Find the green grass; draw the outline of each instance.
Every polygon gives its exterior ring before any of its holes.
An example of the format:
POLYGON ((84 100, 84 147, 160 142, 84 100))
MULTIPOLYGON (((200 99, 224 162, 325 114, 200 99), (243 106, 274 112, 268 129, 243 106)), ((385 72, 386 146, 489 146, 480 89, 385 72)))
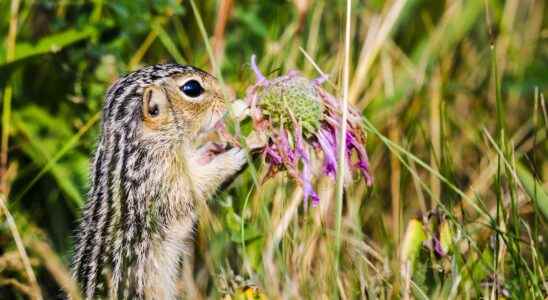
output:
POLYGON ((2 102, 1 194, 7 210, 2 208, 0 230, 0 299, 22 299, 39 293, 46 299, 55 298, 60 289, 75 293, 68 271, 75 227, 87 191, 88 161, 99 133, 98 123, 104 92, 118 76, 145 65, 163 62, 189 63, 210 71, 241 97, 255 80, 249 65, 251 55, 256 53, 261 70, 271 78, 295 68, 311 78, 329 74, 325 88, 362 112, 375 184, 368 188, 357 176, 344 190, 344 198, 337 192, 335 180, 321 177, 316 184, 322 202, 315 208, 302 202, 302 191, 282 173, 264 182, 265 168, 259 159, 201 211, 192 257, 181 280, 188 298, 243 297, 244 286, 252 285, 267 298, 468 299, 484 298, 543 299, 548 296, 547 272, 548 166, 548 116, 545 96, 548 85, 548 12, 543 1, 466 1, 351 1, 349 51, 345 51, 346 1, 237 1, 228 13, 227 24, 219 23, 219 1, 78 1, 22 0, 10 24, 16 24, 15 39, 9 32, 12 1, 0 1, 0 88, 2 102), (348 88, 344 87, 344 59, 349 58, 348 88), (293 2, 311 3, 300 14, 293 2), (437 239, 444 255, 437 254, 431 240, 437 239))

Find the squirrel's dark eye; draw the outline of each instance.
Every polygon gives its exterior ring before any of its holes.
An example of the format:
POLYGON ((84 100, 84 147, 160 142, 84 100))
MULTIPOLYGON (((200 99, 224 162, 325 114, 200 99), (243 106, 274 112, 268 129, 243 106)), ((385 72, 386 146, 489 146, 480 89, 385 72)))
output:
POLYGON ((180 89, 184 94, 190 97, 197 97, 201 95, 204 91, 203 87, 200 84, 197 80, 188 80, 180 89))
POLYGON ((150 116, 153 117, 157 117, 159 114, 159 108, 157 104, 153 104, 153 105, 149 107, 148 111, 150 116))

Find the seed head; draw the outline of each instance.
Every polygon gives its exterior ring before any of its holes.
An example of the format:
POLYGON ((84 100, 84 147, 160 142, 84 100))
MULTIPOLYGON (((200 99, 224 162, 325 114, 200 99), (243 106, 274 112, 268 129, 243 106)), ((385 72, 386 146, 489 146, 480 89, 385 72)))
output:
POLYGON ((262 111, 273 123, 277 127, 292 128, 293 124, 297 123, 301 125, 303 129, 303 134, 307 137, 311 137, 319 129, 323 115, 324 108, 320 98, 316 90, 312 84, 308 79, 298 75, 293 76, 286 76, 275 79, 262 89, 259 93, 258 105, 262 111))

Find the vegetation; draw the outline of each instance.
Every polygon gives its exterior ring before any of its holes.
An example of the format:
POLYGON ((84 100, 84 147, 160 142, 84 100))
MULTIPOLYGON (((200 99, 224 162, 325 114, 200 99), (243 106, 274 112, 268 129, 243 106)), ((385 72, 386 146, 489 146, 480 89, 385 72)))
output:
POLYGON ((69 271, 74 231, 88 186, 88 164, 99 132, 100 112, 104 93, 118 76, 148 64, 171 62, 195 65, 218 75, 240 98, 255 80, 250 64, 251 54, 257 54, 260 69, 270 78, 296 68, 309 78, 330 75, 324 87, 342 99, 346 91, 349 103, 361 111, 368 134, 367 145, 374 181, 371 187, 358 177, 346 188, 342 210, 337 209, 335 181, 325 177, 314 184, 321 200, 316 208, 303 200, 303 192, 283 172, 265 181, 266 169, 259 159, 201 211, 193 251, 185 262, 181 285, 187 298, 285 298, 450 299, 487 298, 544 299, 548 296, 547 262, 548 174, 548 111, 545 95, 548 85, 548 3, 536 0, 352 1, 348 90, 344 89, 346 1, 245 1, 41 0, 0 0, 0 31, 5 40, 0 46, 0 90, 2 102, 2 142, 0 152, 0 299, 55 298, 65 293, 79 297, 69 271))

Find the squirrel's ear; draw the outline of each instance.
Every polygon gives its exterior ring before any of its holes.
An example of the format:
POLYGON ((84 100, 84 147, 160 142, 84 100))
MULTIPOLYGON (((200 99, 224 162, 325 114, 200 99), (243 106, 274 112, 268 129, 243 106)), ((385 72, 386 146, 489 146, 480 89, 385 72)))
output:
POLYGON ((169 103, 167 97, 162 89, 156 86, 149 86, 144 89, 143 96, 143 117, 146 128, 147 127, 150 129, 158 129, 163 123, 167 121, 168 111, 169 107, 169 103))

